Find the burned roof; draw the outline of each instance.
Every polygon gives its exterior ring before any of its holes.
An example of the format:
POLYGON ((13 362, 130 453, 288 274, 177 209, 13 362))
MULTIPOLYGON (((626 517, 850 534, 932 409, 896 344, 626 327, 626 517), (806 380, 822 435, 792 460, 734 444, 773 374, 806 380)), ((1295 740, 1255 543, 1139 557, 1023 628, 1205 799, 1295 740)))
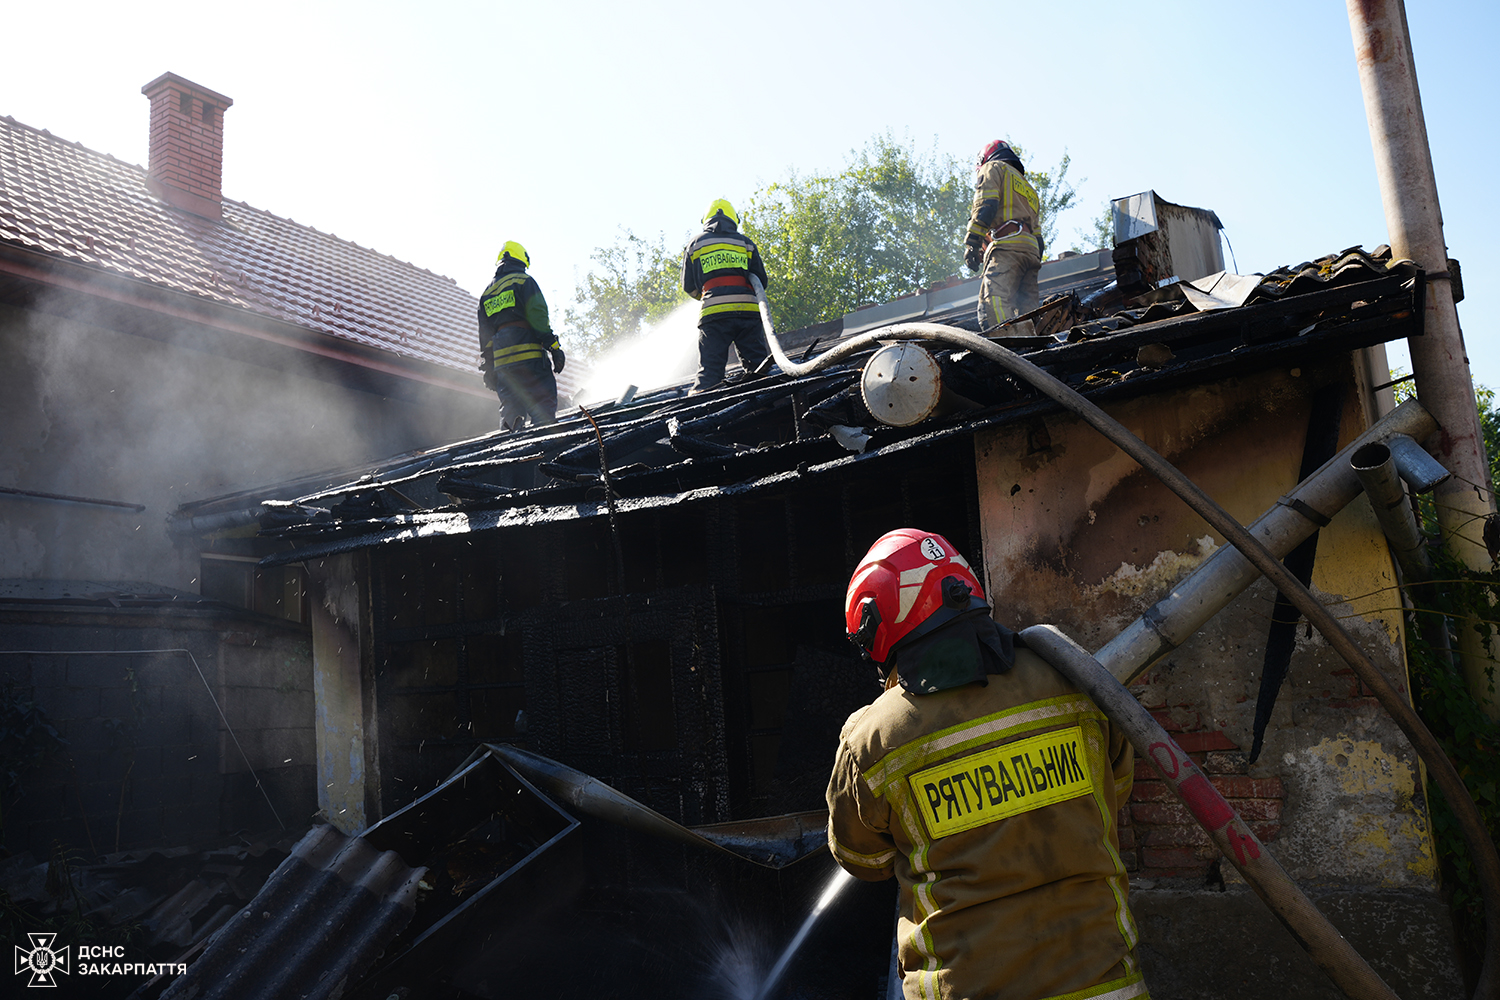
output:
MULTIPOLYGON (((418 538, 596 517, 763 489, 901 455, 954 437, 1055 412, 1058 407, 987 360, 962 349, 935 351, 942 385, 958 401, 912 427, 887 426, 874 418, 861 396, 860 377, 874 347, 804 377, 748 372, 700 395, 680 384, 564 415, 558 424, 509 434, 497 433, 434 451, 392 459, 338 487, 296 497, 272 486, 260 492, 261 504, 252 507, 265 536, 292 546, 265 560, 271 564, 418 538)), ((1002 327, 993 338, 1102 404, 1284 366, 1298 366, 1420 332, 1424 284, 1420 271, 1382 247, 1370 255, 1356 248, 1263 276, 1216 275, 1158 291, 1129 307, 1102 315, 1073 293, 1052 296, 1039 309, 1002 327)), ((204 522, 248 505, 244 495, 182 507, 177 517, 204 522)))
POLYGON ((477 350, 474 329, 477 300, 453 280, 241 202, 224 200, 222 220, 209 220, 172 208, 147 189, 147 171, 5 117, 0 118, 0 247, 69 262, 99 273, 181 293, 401 357, 472 373, 477 350))

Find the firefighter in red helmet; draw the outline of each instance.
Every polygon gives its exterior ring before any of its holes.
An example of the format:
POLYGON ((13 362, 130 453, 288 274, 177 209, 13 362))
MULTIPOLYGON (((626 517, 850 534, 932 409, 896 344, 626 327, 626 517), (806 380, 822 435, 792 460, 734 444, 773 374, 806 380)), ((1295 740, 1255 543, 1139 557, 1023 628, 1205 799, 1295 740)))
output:
POLYGON ((1039 307, 1038 275, 1043 250, 1039 233, 1040 197, 1026 178, 1024 167, 1014 149, 1003 140, 993 140, 982 149, 965 246, 965 263, 971 271, 983 270, 978 310, 980 331, 984 331, 1039 307))
POLYGON ((886 690, 872 704, 852 714, 844 726, 829 787, 829 847, 840 867, 871 882, 895 876, 899 881, 898 968, 906 998, 1012 1000, 1148 997, 1133 951, 1139 936, 1126 902, 1128 879, 1120 856, 1115 816, 1129 795, 1134 765, 1130 745, 1094 704, 992 618, 981 585, 964 557, 942 536, 906 527, 881 536, 855 571, 846 597, 846 625, 851 640, 883 671, 886 690))

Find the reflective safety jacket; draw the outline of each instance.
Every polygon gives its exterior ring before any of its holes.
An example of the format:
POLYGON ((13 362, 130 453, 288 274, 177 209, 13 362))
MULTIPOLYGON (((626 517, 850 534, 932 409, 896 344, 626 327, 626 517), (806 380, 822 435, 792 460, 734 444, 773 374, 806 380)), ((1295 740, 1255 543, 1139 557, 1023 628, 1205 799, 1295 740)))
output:
POLYGON ((538 285, 518 261, 509 260, 497 268, 493 282, 481 294, 478 315, 482 370, 488 372, 508 364, 545 357, 549 351, 560 350, 560 344, 551 329, 545 300, 538 285))
POLYGON ((844 727, 828 791, 830 849, 843 869, 864 880, 899 879, 898 960, 907 1000, 982 998, 986 1000, 1121 1000, 1149 996, 1132 952, 1139 937, 1127 905, 1128 878, 1119 854, 1116 816, 1133 783, 1133 753, 1125 738, 1096 707, 1033 652, 1021 648, 1010 673, 988 676, 988 681, 918 696, 896 686, 850 717, 844 727))
POLYGON ((979 168, 968 233, 993 239, 995 247, 1030 250, 1040 256, 1040 242, 1038 237, 1040 197, 1021 172, 1002 160, 994 159, 979 168))
POLYGON ((767 283, 766 273, 755 243, 737 232, 736 224, 718 215, 685 249, 682 270, 682 287, 686 293, 702 302, 700 320, 730 313, 754 313, 758 311, 757 300, 748 277, 756 274, 764 287, 767 283))

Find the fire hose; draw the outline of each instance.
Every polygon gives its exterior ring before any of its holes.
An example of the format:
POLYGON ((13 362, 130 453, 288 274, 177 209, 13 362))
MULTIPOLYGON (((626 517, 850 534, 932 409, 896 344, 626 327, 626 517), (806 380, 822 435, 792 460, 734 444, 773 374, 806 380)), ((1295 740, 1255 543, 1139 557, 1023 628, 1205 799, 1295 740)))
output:
MULTIPOLYGON (((1474 1000, 1500 1000, 1500 857, 1458 772, 1419 716, 1340 624, 1259 540, 1189 479, 1136 435, 1072 388, 1019 355, 983 337, 955 327, 924 323, 897 324, 859 335, 804 363, 790 361, 776 338, 763 285, 752 275, 763 326, 776 363, 786 376, 803 377, 888 339, 933 341, 971 351, 993 361, 1092 426, 1170 489, 1253 564, 1321 634, 1389 713, 1424 762, 1459 823, 1482 887, 1485 919, 1485 952, 1474 1000)), ((1337 985, 1354 1000, 1397 997, 1317 910, 1293 885, 1279 866, 1271 862, 1244 874, 1275 914, 1337 985)), ((1210 830, 1206 821, 1223 816, 1207 805, 1208 813, 1195 815, 1212 837, 1251 834, 1236 817, 1210 830)), ((1096 704, 1130 733, 1130 711, 1117 718, 1107 703, 1124 710, 1117 693, 1096 704)), ((1138 730, 1148 749, 1161 742, 1155 733, 1138 730)), ((1140 710, 1140 704, 1105 671, 1127 700, 1140 710)), ((1230 840, 1226 856, 1237 862, 1230 840)), ((1195 775, 1182 770, 1186 782, 1195 775)), ((1270 858, 1262 849, 1258 858, 1270 858)))

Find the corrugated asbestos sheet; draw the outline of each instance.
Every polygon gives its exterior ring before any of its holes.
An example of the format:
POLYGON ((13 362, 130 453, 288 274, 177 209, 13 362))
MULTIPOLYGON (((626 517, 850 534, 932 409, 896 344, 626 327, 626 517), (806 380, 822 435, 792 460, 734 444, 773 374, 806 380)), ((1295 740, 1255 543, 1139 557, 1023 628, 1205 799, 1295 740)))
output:
POLYGON ((162 993, 163 1000, 263 1000, 321 1000, 335 998, 370 967, 413 916, 419 882, 427 869, 409 867, 394 851, 380 851, 363 840, 347 837, 327 825, 316 827, 301 840, 255 898, 217 933, 202 955, 162 993))

